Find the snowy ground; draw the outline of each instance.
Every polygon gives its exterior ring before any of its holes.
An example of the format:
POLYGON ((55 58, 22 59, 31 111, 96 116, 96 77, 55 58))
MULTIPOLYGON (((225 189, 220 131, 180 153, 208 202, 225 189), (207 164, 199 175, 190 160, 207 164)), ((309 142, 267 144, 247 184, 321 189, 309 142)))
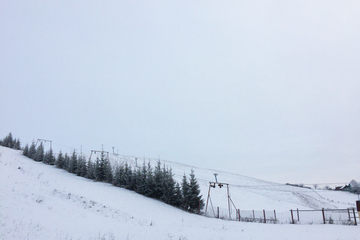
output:
MULTIPOLYGON (((359 227, 339 225, 302 225, 247 223, 221 220, 187 213, 154 200, 123 189, 114 187, 108 184, 94 182, 68 173, 54 167, 35 162, 22 156, 19 152, 0 146, 0 239, 182 239, 285 239, 359 239, 359 227)), ((316 191, 286 186, 233 174, 219 173, 219 180, 230 184, 231 197, 238 208, 250 210, 275 209, 280 212, 288 212, 290 208, 311 209, 321 207, 342 208, 353 207, 358 196, 340 192, 316 191)), ((203 195, 207 195, 208 181, 213 181, 213 170, 200 169, 198 167, 195 171, 201 185, 203 195)), ((227 204, 223 189, 212 192, 213 204, 222 208, 226 208, 227 204)), ((177 178, 190 172, 190 166, 167 162, 172 167, 177 178)))

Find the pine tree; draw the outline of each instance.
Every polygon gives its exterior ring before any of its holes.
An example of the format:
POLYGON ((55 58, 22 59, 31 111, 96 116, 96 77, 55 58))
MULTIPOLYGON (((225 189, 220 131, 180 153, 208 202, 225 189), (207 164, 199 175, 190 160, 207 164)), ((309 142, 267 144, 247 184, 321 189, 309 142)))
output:
POLYGON ((133 174, 131 166, 128 165, 128 163, 125 163, 124 172, 125 188, 129 190, 134 190, 133 179, 133 174))
POLYGON ((17 150, 21 150, 21 144, 19 138, 15 139, 17 140, 14 139, 13 143, 13 147, 12 148, 17 150))
POLYGON ((204 202, 202 198, 202 195, 200 195, 200 188, 194 173, 194 170, 191 170, 190 176, 188 197, 189 203, 189 211, 192 212, 196 212, 202 209, 204 205, 204 202))
POLYGON ((111 165, 108 159, 105 159, 104 162, 104 168, 105 182, 110 183, 114 182, 113 181, 113 173, 111 165))
POLYGON ((74 150, 70 159, 69 166, 69 171, 70 173, 74 173, 76 174, 78 166, 78 162, 77 155, 75 151, 76 150, 74 150))
POLYGON ((49 152, 48 151, 44 153, 44 158, 43 156, 42 162, 45 164, 49 164, 49 158, 48 160, 49 156, 49 152))
POLYGON ((50 165, 54 165, 55 163, 55 156, 53 154, 52 148, 50 148, 49 153, 49 163, 50 165))
POLYGON ((105 181, 105 159, 104 152, 101 152, 101 159, 97 158, 95 165, 95 166, 96 172, 95 170, 96 181, 101 181, 99 182, 105 181))
POLYGON ((97 179, 96 178, 96 173, 95 164, 89 160, 88 159, 87 165, 87 169, 86 178, 93 180, 97 179))
POLYGON ((162 179, 163 183, 162 184, 163 188, 162 191, 163 193, 161 199, 164 202, 168 204, 170 204, 172 203, 174 199, 175 189, 175 181, 173 178, 172 169, 166 169, 164 164, 162 171, 163 176, 162 179))
POLYGON ((14 141, 11 131, 2 141, 2 146, 10 148, 13 148, 14 146, 14 141))
POLYGON ((137 182, 136 191, 141 194, 144 195, 146 195, 146 189, 147 167, 144 161, 142 167, 137 169, 136 174, 137 182))
POLYGON ((61 151, 60 151, 58 155, 57 160, 56 159, 55 165, 59 168, 63 169, 65 165, 65 159, 61 151))
POLYGON ((55 157, 53 155, 52 149, 50 149, 50 150, 46 152, 43 159, 43 163, 51 165, 54 165, 55 161, 55 157))
POLYGON ((122 185, 122 181, 121 183, 122 178, 123 170, 121 170, 121 166, 116 166, 114 174, 113 185, 119 187, 122 185))
POLYGON ((64 162, 63 169, 69 172, 70 172, 70 158, 68 154, 66 153, 65 152, 64 158, 64 162))
POLYGON ((23 155, 27 157, 28 157, 29 152, 29 148, 28 144, 26 144, 23 150, 23 155))
POLYGON ((173 175, 172 170, 171 167, 168 171, 168 178, 167 185, 168 201, 167 203, 173 205, 173 204, 175 200, 175 191, 176 181, 174 179, 174 173, 173 175))
POLYGON ((182 209, 186 210, 187 212, 189 209, 189 185, 187 181, 186 175, 184 174, 182 181, 181 187, 182 193, 182 206, 181 204, 182 209))
POLYGON ((142 188, 140 187, 141 183, 141 168, 139 167, 134 169, 134 172, 133 176, 134 174, 135 187, 134 191, 140 194, 144 194, 142 192, 142 188))
POLYGON ((154 187, 154 198, 156 199, 160 199, 162 197, 163 193, 163 174, 161 169, 161 165, 160 161, 158 161, 156 166, 154 170, 154 182, 155 186, 154 187))
POLYGON ((38 147, 37 146, 36 152, 34 158, 34 160, 39 162, 43 161, 44 157, 44 148, 42 143, 42 141, 38 147))
POLYGON ((175 187, 174 198, 172 203, 170 204, 176 207, 180 207, 182 205, 183 201, 182 195, 181 188, 179 184, 180 183, 176 183, 175 187))
POLYGON ((32 143, 30 146, 28 154, 28 157, 34 160, 35 160, 36 148, 35 143, 33 140, 32 143))
POLYGON ((145 186, 145 196, 149 197, 154 198, 154 192, 155 186, 153 170, 149 161, 147 165, 147 170, 145 186))
POLYGON ((100 160, 97 156, 95 163, 94 162, 95 170, 95 180, 97 181, 101 181, 103 180, 103 176, 102 172, 103 172, 101 168, 100 160))
POLYGON ((86 160, 83 156, 79 156, 81 157, 78 157, 78 165, 76 173, 78 176, 85 177, 87 173, 87 167, 86 160))

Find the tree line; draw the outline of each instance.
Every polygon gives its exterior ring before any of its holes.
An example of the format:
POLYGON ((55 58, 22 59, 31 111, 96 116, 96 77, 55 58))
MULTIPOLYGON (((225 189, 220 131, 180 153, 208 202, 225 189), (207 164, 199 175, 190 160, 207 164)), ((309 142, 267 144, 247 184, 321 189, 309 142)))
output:
POLYGON ((0 146, 2 146, 15 149, 17 150, 21 150, 21 144, 19 138, 17 138, 17 139, 13 137, 11 131, 4 139, 0 139, 0 146))
MULTIPOLYGON (((60 151, 56 158, 51 149, 45 152, 42 142, 37 147, 34 140, 29 147, 27 143, 23 149, 22 154, 38 162, 42 162, 50 165, 54 165, 58 168, 63 169, 71 173, 96 181, 109 183, 115 186, 134 191, 145 196, 159 200, 163 202, 193 213, 198 213, 204 206, 204 202, 200 193, 200 188, 193 169, 188 178, 184 173, 181 183, 176 182, 172 169, 162 165, 160 161, 157 161, 156 166, 152 167, 150 163, 143 162, 142 166, 137 166, 133 167, 126 162, 113 168, 103 151, 95 161, 88 160, 83 156, 78 156, 74 150, 71 155, 60 151)), ((10 138, 8 135, 4 140, 0 141, 1 145, 13 148, 14 145, 8 144, 10 138), (8 145, 2 145, 3 141, 8 145)), ((14 149, 20 149, 20 142, 18 138, 19 148, 14 149)))

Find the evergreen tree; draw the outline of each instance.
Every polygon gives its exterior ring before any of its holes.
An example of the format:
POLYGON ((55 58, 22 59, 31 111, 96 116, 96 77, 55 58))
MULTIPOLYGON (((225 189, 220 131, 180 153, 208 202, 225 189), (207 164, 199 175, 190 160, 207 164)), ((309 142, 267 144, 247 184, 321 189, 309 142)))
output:
POLYGON ((105 177, 105 172, 101 162, 99 158, 97 157, 95 164, 95 171, 96 181, 103 181, 105 177))
POLYGON ((160 161, 157 161, 157 164, 154 170, 154 185, 155 183, 154 190, 154 198, 157 199, 161 199, 161 198, 163 194, 163 174, 161 169, 161 165, 160 161))
POLYGON ((142 167, 137 169, 136 174, 137 182, 136 191, 141 194, 144 195, 146 195, 146 185, 147 171, 147 167, 145 163, 144 161, 142 167))
POLYGON ((161 199, 162 201, 168 204, 170 204, 174 201, 175 189, 175 181, 173 178, 172 169, 166 169, 164 164, 162 171, 163 176, 162 179, 163 183, 162 184, 163 189, 162 190, 163 195, 162 193, 161 199))
POLYGON ((113 173, 111 165, 108 159, 105 159, 104 162, 104 168, 105 182, 110 183, 114 182, 113 181, 113 173))
POLYGON ((69 172, 72 173, 76 174, 78 166, 78 160, 77 155, 75 151, 76 150, 74 150, 70 159, 69 166, 69 172))
POLYGON ((68 154, 66 153, 65 152, 64 158, 64 162, 63 169, 69 172, 70 172, 70 158, 68 154))
POLYGON ((95 180, 98 181, 102 181, 104 177, 104 176, 103 172, 101 168, 100 160, 97 156, 97 158, 94 164, 95 168, 95 180))
POLYGON ((122 186, 122 181, 123 169, 121 170, 122 167, 120 166, 116 166, 114 174, 113 185, 118 187, 122 186))
POLYGON ((30 146, 28 154, 28 157, 34 160, 35 160, 36 150, 35 142, 33 140, 32 143, 30 146))
POLYGON ((141 176, 141 171, 140 167, 138 167, 134 169, 133 177, 134 176, 135 187, 134 191, 140 194, 142 194, 141 191, 142 189, 140 188, 141 176))
POLYGON ((55 161, 55 157, 53 155, 52 149, 50 149, 50 150, 46 152, 44 156, 43 161, 45 164, 54 165, 55 161))
POLYGON ((148 162, 147 167, 146 179, 145 186, 145 196, 149 197, 154 198, 154 192, 155 186, 153 170, 151 166, 150 162, 148 162))
POLYGON ((10 148, 13 148, 14 146, 14 141, 11 131, 2 141, 2 146, 10 148))
POLYGON ((187 212, 189 209, 189 185, 185 174, 184 174, 181 185, 182 195, 182 206, 181 204, 182 209, 186 210, 187 212))
POLYGON ((200 188, 194 173, 194 170, 191 170, 189 184, 188 200, 189 202, 189 211, 191 212, 195 212, 199 211, 199 206, 201 211, 204 205, 204 202, 202 198, 202 195, 200 195, 200 188))
POLYGON ((95 164, 89 160, 88 159, 87 165, 87 169, 86 178, 93 180, 97 179, 96 178, 96 173, 95 164))
POLYGON ((27 157, 28 157, 29 153, 29 148, 28 144, 26 144, 23 150, 23 155, 27 157))
POLYGON ((102 150, 101 155, 99 160, 97 157, 96 166, 96 181, 112 182, 112 170, 110 164, 108 160, 105 156, 105 154, 102 150))
POLYGON ((18 137, 17 139, 14 143, 14 144, 13 148, 17 150, 21 150, 21 145, 20 140, 18 137))
POLYGON ((37 146, 36 152, 34 158, 34 160, 39 162, 43 161, 44 157, 44 148, 42 143, 42 141, 38 147, 37 146))
POLYGON ((76 173, 78 176, 85 177, 87 173, 87 167, 86 160, 84 156, 80 156, 79 158, 78 156, 78 165, 76 173))
POLYGON ((129 166, 127 162, 125 163, 124 172, 125 188, 129 190, 134 190, 133 173, 131 166, 129 166))
POLYGON ((60 151, 57 158, 55 163, 56 167, 63 169, 64 169, 65 163, 65 159, 62 153, 62 151, 60 151))
POLYGON ((183 201, 181 190, 181 188, 179 184, 180 183, 176 183, 175 187, 174 198, 172 203, 170 204, 176 207, 180 207, 182 205, 183 201))

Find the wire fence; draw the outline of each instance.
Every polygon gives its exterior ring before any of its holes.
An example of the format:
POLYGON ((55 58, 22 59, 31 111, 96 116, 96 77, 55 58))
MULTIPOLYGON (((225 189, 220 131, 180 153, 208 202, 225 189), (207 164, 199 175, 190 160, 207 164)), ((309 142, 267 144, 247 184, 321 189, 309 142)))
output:
POLYGON ((246 222, 271 223, 275 224, 279 223, 284 224, 327 224, 350 225, 357 225, 359 217, 357 212, 355 208, 339 209, 306 210, 292 209, 287 212, 276 212, 276 210, 268 211, 270 210, 243 210, 231 208, 230 209, 226 208, 217 207, 215 208, 211 208, 211 211, 207 211, 205 216, 227 220, 246 222))
POLYGON ((290 209, 291 219, 291 223, 296 224, 330 224, 353 225, 357 226, 357 220, 359 217, 357 212, 354 208, 340 209, 324 209, 319 210, 303 210, 295 209, 297 210, 290 209))

